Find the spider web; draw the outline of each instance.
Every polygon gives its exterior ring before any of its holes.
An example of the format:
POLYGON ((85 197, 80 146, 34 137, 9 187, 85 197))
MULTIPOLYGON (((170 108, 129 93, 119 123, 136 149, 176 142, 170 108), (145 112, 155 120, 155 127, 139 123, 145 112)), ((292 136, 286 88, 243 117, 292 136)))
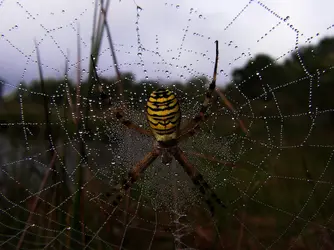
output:
MULTIPOLYGON (((331 3, 325 1, 312 9, 322 22, 313 23, 308 16, 311 4, 303 2, 288 10, 284 4, 257 1, 219 2, 208 5, 151 1, 135 2, 130 1, 110 2, 108 20, 118 61, 117 66, 113 61, 107 38, 103 36, 97 68, 97 72, 103 84, 102 88, 112 101, 112 109, 127 104, 126 117, 147 129, 144 106, 150 93, 158 83, 171 88, 179 98, 184 122, 197 114, 213 72, 214 58, 214 41, 219 40, 218 90, 209 109, 210 119, 202 124, 199 133, 180 145, 193 165, 197 168, 227 206, 227 210, 217 206, 215 217, 211 217, 203 199, 181 167, 175 161, 165 166, 159 158, 145 172, 118 207, 114 208, 105 197, 121 179, 152 147, 153 139, 124 128, 112 115, 112 111, 98 97, 87 100, 87 96, 69 87, 67 79, 84 84, 89 75, 94 1, 59 1, 27 3, 2 0, 0 4, 1 86, 4 98, 0 103, 1 146, 0 151, 1 172, 0 177, 0 249, 291 249, 333 249, 333 145, 331 91, 330 82, 333 78, 333 51, 324 57, 316 47, 326 37, 333 35, 334 21, 325 9, 331 9, 331 3), (34 79, 39 79, 34 38, 40 53, 44 77, 61 79, 56 87, 46 94, 39 88, 32 88, 34 79), (106 81, 115 76, 116 66, 124 73, 128 72, 123 93, 118 92, 118 81, 106 81), (44 120, 43 96, 48 100, 49 123, 44 120), (73 120, 87 118, 87 127, 79 128, 73 120), (272 59, 258 64, 260 53, 268 54, 272 59), (77 57, 77 36, 81 45, 80 64, 77 57), (224 95, 233 104, 234 110, 227 107, 224 95), (81 192, 80 205, 76 207, 76 199, 81 192), (278 65, 285 65, 284 70, 277 73, 278 65), (77 98, 83 101, 78 105, 72 100, 77 98), (43 135, 49 125, 52 132, 43 135), (248 64, 248 71, 239 71, 248 64), (186 88, 179 83, 187 83, 190 87, 186 88), (76 179, 81 170, 82 180, 76 179), (267 72, 276 72, 274 78, 267 72), (79 149, 83 142, 84 152, 79 149)), ((94 82, 92 93, 98 93, 99 86, 94 82)))

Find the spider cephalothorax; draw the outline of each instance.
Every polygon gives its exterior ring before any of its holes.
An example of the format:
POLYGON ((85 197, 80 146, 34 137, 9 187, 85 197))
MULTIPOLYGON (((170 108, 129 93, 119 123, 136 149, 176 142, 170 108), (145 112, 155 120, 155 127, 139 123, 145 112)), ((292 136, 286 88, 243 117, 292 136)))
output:
MULTIPOLYGON (((153 147, 157 149, 159 151, 159 155, 161 155, 161 161, 162 163, 167 165, 171 163, 173 158, 173 148, 177 147, 175 146, 177 145, 169 145, 167 146, 163 144, 163 142, 154 141, 153 147)), ((175 141, 176 143, 176 140, 175 141)))
MULTIPOLYGON (((160 155, 164 164, 170 163, 173 157, 180 164, 203 196, 212 214, 214 213, 213 203, 217 203, 223 207, 225 206, 202 176, 192 164, 188 160, 184 152, 179 148, 178 144, 180 141, 193 135, 201 122, 205 119, 207 109, 212 97, 212 94, 216 87, 216 82, 218 58, 218 41, 216 41, 216 57, 214 69, 213 79, 205 96, 204 101, 198 115, 193 118, 184 128, 180 129, 181 115, 181 111, 178 100, 172 91, 164 88, 160 88, 152 92, 147 102, 146 113, 147 119, 151 130, 146 130, 126 119, 122 111, 115 111, 116 117, 122 124, 143 134, 153 136, 155 140, 152 150, 139 162, 129 171, 127 176, 121 183, 119 192, 116 197, 112 202, 113 206, 118 206, 124 195, 139 178, 141 173, 155 161, 160 155)), ((96 78, 98 79, 97 73, 96 78)))

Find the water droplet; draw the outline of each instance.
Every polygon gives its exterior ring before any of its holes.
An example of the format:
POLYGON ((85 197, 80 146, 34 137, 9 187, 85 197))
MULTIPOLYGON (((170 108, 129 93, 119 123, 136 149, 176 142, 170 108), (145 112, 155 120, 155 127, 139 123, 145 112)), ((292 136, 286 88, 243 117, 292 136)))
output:
POLYGON ((137 11, 138 13, 142 11, 143 9, 139 6, 137 6, 137 11))
POLYGON ((65 10, 62 10, 62 13, 65 13, 65 10))
POLYGON ((290 16, 286 16, 283 20, 284 21, 288 21, 290 18, 290 16))
POLYGON ((180 7, 180 5, 176 5, 176 8, 179 9, 180 7))
POLYGON ((197 16, 201 19, 203 16, 204 15, 201 15, 197 16))
POLYGON ((137 56, 138 55, 140 58, 142 55, 142 53, 138 52, 137 56))

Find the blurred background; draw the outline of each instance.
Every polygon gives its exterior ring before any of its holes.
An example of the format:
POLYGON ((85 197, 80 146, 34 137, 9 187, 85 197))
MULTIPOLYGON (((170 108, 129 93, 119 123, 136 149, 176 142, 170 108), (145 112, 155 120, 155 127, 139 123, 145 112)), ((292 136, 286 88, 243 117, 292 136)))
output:
POLYGON ((179 3, 159 1, 60 0, 47 2, 39 0, 29 3, 2 0, 0 7, 0 249, 285 249, 334 249, 333 222, 333 187, 334 89, 334 19, 332 13, 334 1, 240 1, 233 3, 226 1, 184 1, 179 3), (204 177, 227 207, 216 206, 215 215, 211 216, 205 200, 176 160, 165 166, 159 158, 146 170, 117 207, 112 205, 112 199, 117 193, 115 187, 122 179, 152 148, 155 139, 126 128, 115 118, 114 111, 122 108, 126 118, 148 130, 145 112, 146 102, 151 92, 162 86, 173 91, 179 100, 182 112, 182 127, 198 113, 213 75, 215 55, 215 40, 219 40, 219 55, 217 85, 208 113, 209 117, 200 127, 195 135, 180 144, 190 161, 204 177))

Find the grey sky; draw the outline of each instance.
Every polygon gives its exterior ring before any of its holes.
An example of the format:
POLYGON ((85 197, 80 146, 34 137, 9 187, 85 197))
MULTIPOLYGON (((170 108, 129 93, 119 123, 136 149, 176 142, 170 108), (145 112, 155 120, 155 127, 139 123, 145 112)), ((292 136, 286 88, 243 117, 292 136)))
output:
MULTIPOLYGON (((122 71, 133 71, 138 79, 144 79, 146 75, 151 79, 163 79, 184 80, 195 74, 213 74, 214 40, 220 40, 220 56, 219 69, 229 74, 235 67, 242 66, 250 57, 262 52, 269 54, 276 59, 295 47, 296 33, 290 26, 299 30, 299 45, 304 45, 308 38, 314 37, 310 43, 315 43, 324 36, 334 35, 334 28, 327 29, 334 24, 332 12, 334 8, 334 1, 326 0, 275 0, 261 2, 282 18, 290 17, 286 22, 282 21, 255 0, 228 26, 249 2, 244 0, 232 1, 221 0, 203 1, 190 0, 179 2, 179 8, 174 2, 139 0, 124 0, 111 2, 108 18, 122 71), (136 3, 142 8, 139 19, 139 35, 145 51, 141 51, 142 56, 138 56, 138 48, 136 26, 137 12, 136 3), (189 68, 195 71, 189 72, 189 68)), ((11 91, 20 80, 29 81, 37 77, 36 55, 33 40, 40 42, 40 49, 45 76, 63 77, 65 56, 70 51, 71 76, 75 77, 77 23, 80 23, 83 50, 82 57, 86 59, 82 66, 87 68, 94 4, 92 0, 37 0, 23 1, 1 0, 0 8, 0 77, 5 78, 11 86, 6 84, 6 91, 11 91)), ((99 66, 105 76, 115 74, 106 38, 103 45, 99 66)), ((220 73, 218 84, 223 84, 229 80, 220 73)), ((279 60, 286 60, 287 56, 279 60)))

